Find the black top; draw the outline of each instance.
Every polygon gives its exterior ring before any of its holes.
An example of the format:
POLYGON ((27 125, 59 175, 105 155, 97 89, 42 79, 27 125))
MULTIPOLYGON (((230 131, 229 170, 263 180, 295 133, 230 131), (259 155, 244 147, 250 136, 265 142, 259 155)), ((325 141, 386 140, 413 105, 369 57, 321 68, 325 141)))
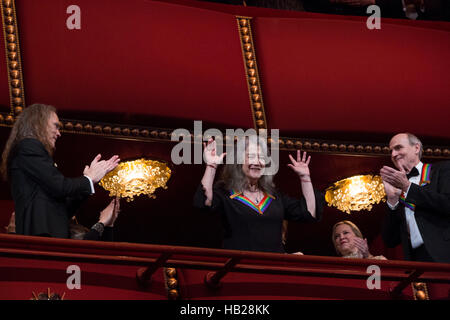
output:
POLYGON ((230 191, 218 187, 214 187, 213 192, 213 199, 211 207, 205 205, 206 197, 202 185, 200 185, 197 190, 194 197, 194 206, 200 209, 217 212, 221 214, 224 231, 223 248, 229 249, 285 253, 282 242, 282 224, 283 220, 299 221, 304 222, 315 222, 321 219, 324 203, 324 196, 319 192, 315 191, 316 207, 316 218, 313 218, 307 209, 306 201, 303 196, 299 199, 295 199, 278 192, 272 196, 268 194, 261 202, 262 204, 267 197, 266 209, 259 211, 253 204, 248 204, 248 200, 230 191))
POLYGON ((101 236, 97 230, 93 229, 90 229, 89 232, 86 233, 83 238, 85 240, 104 241, 113 241, 113 228, 111 227, 105 227, 103 232, 101 236))

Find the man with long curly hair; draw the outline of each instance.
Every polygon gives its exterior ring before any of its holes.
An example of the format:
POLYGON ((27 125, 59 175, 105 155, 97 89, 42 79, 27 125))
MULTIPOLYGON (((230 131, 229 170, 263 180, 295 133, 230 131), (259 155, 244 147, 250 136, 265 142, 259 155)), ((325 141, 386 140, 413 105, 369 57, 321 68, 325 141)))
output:
POLYGON ((41 104, 33 104, 24 110, 16 120, 6 144, 2 157, 1 172, 4 178, 10 181, 12 196, 15 204, 16 234, 69 238, 69 221, 84 199, 94 192, 93 184, 101 180, 105 174, 112 170, 118 165, 119 159, 116 155, 107 160, 101 160, 101 154, 97 155, 89 166, 85 167, 82 176, 75 178, 66 178, 57 168, 53 160, 56 141, 60 136, 60 121, 53 106, 41 104))

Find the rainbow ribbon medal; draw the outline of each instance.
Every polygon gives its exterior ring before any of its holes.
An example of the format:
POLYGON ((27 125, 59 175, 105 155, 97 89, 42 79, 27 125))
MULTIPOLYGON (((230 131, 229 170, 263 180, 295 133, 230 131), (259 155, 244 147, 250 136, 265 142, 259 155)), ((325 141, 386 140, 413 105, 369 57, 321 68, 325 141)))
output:
POLYGON ((420 186, 424 186, 430 183, 431 169, 431 164, 424 164, 423 166, 421 175, 420 186))
MULTIPOLYGON (((419 184, 420 186, 424 186, 430 183, 431 168, 431 164, 424 164, 422 169, 420 182, 419 184)), ((416 206, 415 204, 406 201, 406 197, 403 191, 401 195, 399 198, 399 202, 400 202, 410 209, 414 211, 416 206)))
POLYGON ((263 199, 258 203, 260 204, 255 204, 241 193, 231 190, 231 194, 230 197, 231 199, 235 199, 246 205, 262 215, 269 206, 272 201, 274 198, 272 195, 265 193, 263 199))

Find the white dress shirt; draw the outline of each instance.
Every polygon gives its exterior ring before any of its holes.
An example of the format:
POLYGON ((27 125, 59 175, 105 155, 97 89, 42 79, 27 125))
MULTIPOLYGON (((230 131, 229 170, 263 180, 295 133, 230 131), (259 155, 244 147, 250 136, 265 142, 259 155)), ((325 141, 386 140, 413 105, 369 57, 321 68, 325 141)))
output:
MULTIPOLYGON (((424 243, 415 219, 415 212, 409 208, 405 206, 405 216, 408 229, 410 237, 411 244, 413 249, 416 249, 424 243)), ((410 178, 409 181, 419 186, 423 165, 421 161, 416 165, 419 175, 410 178)), ((388 201, 387 203, 391 210, 396 209, 399 204, 399 201, 395 205, 391 205, 388 201)), ((405 194, 405 199, 409 191, 409 187, 405 194)))
POLYGON ((90 177, 89 177, 85 175, 85 177, 89 180, 91 189, 91 195, 95 193, 95 191, 94 187, 93 182, 90 177))

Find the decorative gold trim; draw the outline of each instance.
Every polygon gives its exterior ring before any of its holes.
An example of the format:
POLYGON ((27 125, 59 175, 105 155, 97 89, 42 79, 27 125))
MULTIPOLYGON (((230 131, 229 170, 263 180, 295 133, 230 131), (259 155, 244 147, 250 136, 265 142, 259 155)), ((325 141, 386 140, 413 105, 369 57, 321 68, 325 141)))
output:
MULTIPOLYGON (((282 137, 278 139, 279 149, 283 150, 300 149, 307 151, 335 153, 367 154, 389 154, 390 152, 388 146, 384 144, 364 143, 360 143, 337 141, 332 141, 312 139, 282 137)), ((269 144, 274 141, 270 138, 269 138, 269 144)))
POLYGON ((7 68, 9 92, 10 96, 10 105, 11 109, 10 114, 14 117, 20 114, 26 104, 25 105, 25 100, 23 80, 23 75, 19 42, 19 35, 17 22, 17 18, 14 0, 0 0, 0 7, 3 25, 3 32, 5 44, 6 68, 7 68))
POLYGON ((181 299, 179 291, 178 281, 177 276, 178 276, 176 268, 164 268, 164 271, 165 285, 167 292, 169 301, 170 300, 174 300, 181 299))
POLYGON ((420 282, 416 282, 411 284, 414 298, 414 300, 430 300, 426 283, 420 282))
MULTIPOLYGON (((14 0, 0 0, 0 5, 5 43, 6 63, 10 96, 10 113, 0 113, 0 127, 11 127, 16 117, 26 105, 24 92, 23 71, 20 52, 18 26, 14 0)), ((171 141, 171 134, 174 129, 168 128, 158 128, 96 122, 92 121, 61 119, 62 132, 78 134, 93 135, 139 141, 171 141)), ((251 27, 252 17, 236 16, 249 95, 255 130, 267 129, 267 123, 255 50, 251 27)), ((307 151, 335 154, 367 155, 384 156, 389 154, 389 147, 385 144, 361 143, 312 139, 306 139, 295 137, 280 137, 279 142, 279 150, 288 150, 301 149, 307 151)), ((424 156, 431 158, 450 159, 450 146, 426 146, 424 150, 424 156)), ((191 141, 195 140, 191 132, 191 141)))
POLYGON ((263 129, 267 129, 267 124, 265 112, 258 68, 256 59, 256 55, 251 26, 251 17, 236 16, 240 39, 246 80, 247 82, 250 102, 254 125, 255 130, 263 129))
MULTIPOLYGON (((171 141, 171 135, 174 129, 170 128, 162 128, 133 126, 109 123, 103 123, 81 120, 60 119, 63 133, 68 133, 99 136, 138 141, 156 141, 173 142, 177 143, 177 141, 171 141)), ((290 137, 281 137, 279 140, 279 149, 290 151, 300 149, 305 151, 332 154, 358 155, 365 156, 385 156, 390 154, 388 145, 384 144, 366 143, 360 143, 326 140, 296 138, 290 137)), ((424 146, 424 156, 428 158, 445 159, 450 159, 450 146, 424 146)), ((14 120, 13 115, 6 113, 0 113, 0 127, 12 127, 14 120)), ((193 133, 190 132, 192 144, 195 139, 193 133)), ((271 137, 268 142, 272 142, 271 137)))
POLYGON ((108 123, 102 123, 90 121, 84 121, 64 119, 60 119, 60 123, 63 133, 71 133, 89 135, 95 135, 99 136, 120 138, 129 140, 146 141, 150 140, 151 141, 157 140, 161 141, 171 141, 171 134, 174 129, 156 128, 152 127, 132 126, 108 123))
POLYGON ((12 127, 12 126, 14 123, 14 116, 10 113, 0 113, 0 126, 7 127, 12 127))
MULTIPOLYGON (((361 143, 349 142, 312 139, 293 138, 281 137, 278 142, 280 150, 291 150, 300 149, 305 151, 318 152, 337 154, 368 155, 389 155, 390 153, 389 147, 387 144, 367 143, 361 143)), ((431 158, 450 158, 450 146, 432 147, 434 146, 426 146, 424 149, 424 156, 431 158)), ((269 137, 269 143, 273 141, 269 137)))

